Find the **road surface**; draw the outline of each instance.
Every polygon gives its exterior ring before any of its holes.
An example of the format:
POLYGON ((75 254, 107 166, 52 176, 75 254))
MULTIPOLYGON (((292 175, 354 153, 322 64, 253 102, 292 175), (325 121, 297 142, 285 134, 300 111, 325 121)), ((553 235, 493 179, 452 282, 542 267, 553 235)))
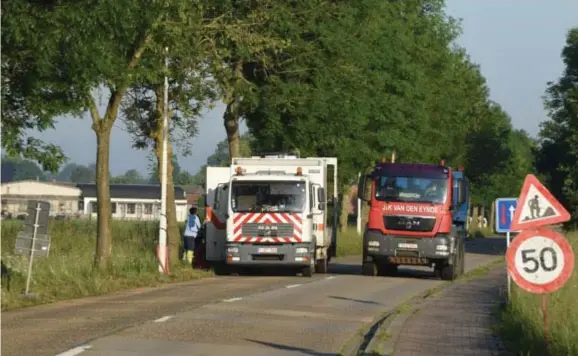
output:
MULTIPOLYGON (((336 355, 352 336, 378 315, 443 282, 434 278, 432 271, 425 269, 401 269, 398 277, 368 277, 360 275, 360 257, 338 258, 331 264, 330 273, 309 278, 286 276, 239 276, 221 277, 152 289, 143 289, 101 297, 95 297, 12 311, 2 313, 2 355, 54 355, 73 349, 67 355, 95 356, 156 355, 300 355, 336 355)), ((468 270, 487 263, 505 251, 504 239, 486 239, 468 242, 466 262, 468 270)))

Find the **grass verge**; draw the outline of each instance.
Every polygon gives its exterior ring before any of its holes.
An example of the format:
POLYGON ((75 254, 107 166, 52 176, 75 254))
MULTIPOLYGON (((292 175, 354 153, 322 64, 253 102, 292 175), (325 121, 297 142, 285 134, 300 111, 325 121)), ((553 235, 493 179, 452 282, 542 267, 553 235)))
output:
POLYGON ((143 222, 113 221, 111 227, 113 246, 113 262, 112 269, 105 273, 95 271, 92 267, 95 248, 96 225, 95 221, 50 221, 49 232, 52 240, 49 257, 35 259, 32 271, 32 280, 30 290, 36 298, 26 298, 21 295, 25 288, 28 265, 28 257, 13 255, 16 236, 23 226, 21 221, 3 221, 1 225, 2 265, 2 310, 6 310, 86 296, 104 294, 121 290, 146 286, 155 286, 162 283, 187 281, 211 275, 211 273, 194 270, 186 264, 174 268, 170 276, 162 276, 157 270, 156 249, 156 240, 159 222, 143 222))
MULTIPOLYGON (((498 328, 503 340, 507 343, 510 349, 518 355, 531 356, 578 356, 578 275, 575 270, 573 275, 564 287, 548 296, 548 306, 550 334, 550 345, 545 344, 543 317, 541 311, 541 296, 526 292, 518 287, 513 283, 510 303, 504 307, 501 313, 502 324, 498 328)), ((573 248, 574 253, 578 252, 578 231, 566 234, 566 236, 573 248)))
MULTIPOLYGON (((35 258, 32 273, 31 291, 36 298, 28 298, 21 296, 25 288, 28 265, 28 257, 14 255, 15 238, 22 227, 22 221, 3 221, 1 225, 2 271, 1 308, 6 310, 82 297, 105 294, 122 290, 147 286, 156 286, 164 283, 188 281, 212 275, 212 273, 194 270, 187 264, 179 265, 171 271, 171 276, 163 276, 157 272, 156 248, 158 229, 158 222, 150 222, 112 221, 113 261, 112 270, 104 273, 92 269, 95 247, 96 225, 94 221, 79 220, 75 221, 54 221, 50 221, 49 232, 52 240, 49 258, 35 258)), ((348 228, 338 234, 338 256, 357 255, 361 253, 362 238, 358 236, 354 228, 348 228)))
POLYGON ((362 248, 363 236, 357 234, 357 231, 355 227, 350 227, 350 226, 343 229, 343 231, 338 232, 337 241, 337 256, 340 257, 356 255, 362 255, 362 248))

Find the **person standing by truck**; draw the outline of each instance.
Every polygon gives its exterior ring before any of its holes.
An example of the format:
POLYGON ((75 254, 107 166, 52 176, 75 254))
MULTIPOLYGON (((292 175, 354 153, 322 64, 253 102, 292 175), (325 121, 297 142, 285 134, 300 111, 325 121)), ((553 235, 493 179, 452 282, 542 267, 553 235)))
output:
POLYGON ((195 244, 195 240, 201 228, 201 223, 199 218, 197 214, 198 209, 196 207, 192 207, 189 211, 190 213, 187 219, 185 227, 184 236, 184 247, 187 263, 192 264, 194 253, 195 244))

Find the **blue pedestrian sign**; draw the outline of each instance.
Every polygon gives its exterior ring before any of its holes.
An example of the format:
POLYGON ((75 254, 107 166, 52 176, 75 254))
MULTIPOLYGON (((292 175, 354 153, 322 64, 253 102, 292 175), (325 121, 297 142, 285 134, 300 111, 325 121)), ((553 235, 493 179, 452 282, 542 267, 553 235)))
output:
POLYGON ((495 226, 496 232, 500 233, 504 233, 511 232, 510 227, 512 223, 514 215, 517 205, 517 198, 498 198, 495 202, 495 226))

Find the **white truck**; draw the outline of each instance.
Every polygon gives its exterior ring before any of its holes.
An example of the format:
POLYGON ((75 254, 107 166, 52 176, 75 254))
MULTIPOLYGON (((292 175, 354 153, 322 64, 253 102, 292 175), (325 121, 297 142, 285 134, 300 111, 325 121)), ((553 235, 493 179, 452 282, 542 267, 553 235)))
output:
POLYGON ((274 267, 290 268, 305 276, 327 272, 329 259, 335 256, 337 212, 337 159, 332 157, 318 157, 300 158, 295 155, 272 154, 242 158, 233 158, 231 167, 207 167, 206 176, 206 260, 214 269, 216 274, 229 274, 238 268, 257 267, 261 268, 274 267), (327 201, 333 202, 333 214, 329 216, 327 201), (327 191, 331 181, 332 196, 327 200, 327 191), (328 172, 333 165, 332 175, 328 172))

